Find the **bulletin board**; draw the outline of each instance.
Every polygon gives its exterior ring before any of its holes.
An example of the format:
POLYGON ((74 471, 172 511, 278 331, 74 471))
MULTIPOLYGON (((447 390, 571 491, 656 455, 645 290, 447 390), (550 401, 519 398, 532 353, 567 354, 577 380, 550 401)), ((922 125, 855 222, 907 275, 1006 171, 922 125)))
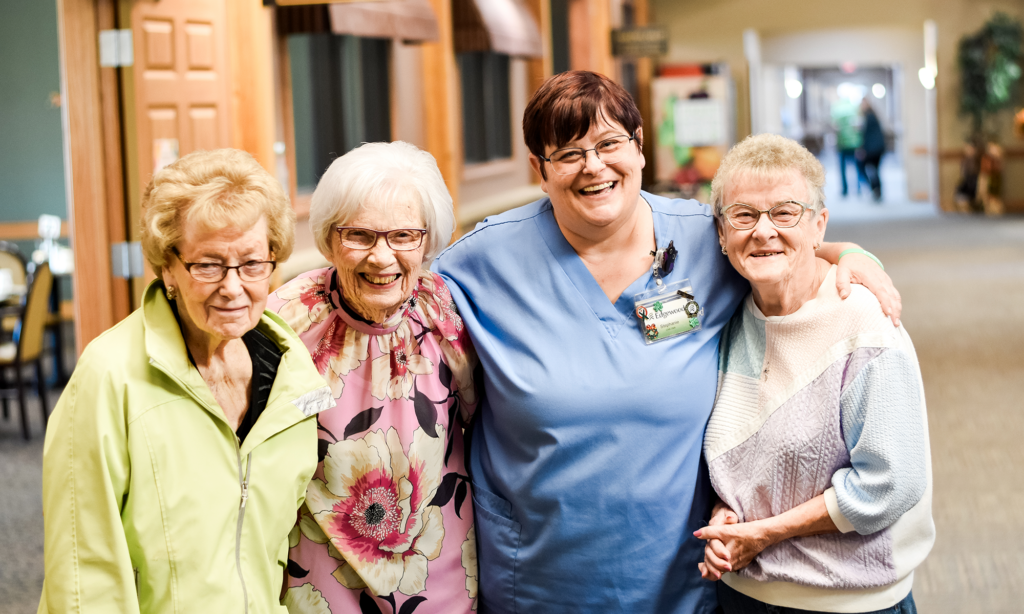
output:
POLYGON ((734 98, 730 78, 724 75, 692 75, 655 78, 652 83, 653 118, 656 138, 655 151, 655 189, 659 192, 708 202, 710 194, 710 183, 722 159, 735 140, 734 98))

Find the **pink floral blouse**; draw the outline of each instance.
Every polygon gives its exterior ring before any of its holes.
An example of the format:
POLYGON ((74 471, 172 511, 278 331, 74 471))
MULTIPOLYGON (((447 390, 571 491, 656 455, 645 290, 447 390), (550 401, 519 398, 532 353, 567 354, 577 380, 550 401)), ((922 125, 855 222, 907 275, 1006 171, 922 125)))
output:
POLYGON ((342 305, 334 267, 307 272, 278 289, 269 299, 268 308, 278 313, 299 335, 335 396, 336 406, 318 415, 319 464, 290 538, 288 589, 283 600, 291 614, 367 612, 390 614, 460 613, 476 610, 477 562, 471 493, 464 460, 463 432, 477 404, 472 375, 477 359, 449 291, 439 276, 425 271, 408 301, 383 325, 368 324, 352 317, 342 305))

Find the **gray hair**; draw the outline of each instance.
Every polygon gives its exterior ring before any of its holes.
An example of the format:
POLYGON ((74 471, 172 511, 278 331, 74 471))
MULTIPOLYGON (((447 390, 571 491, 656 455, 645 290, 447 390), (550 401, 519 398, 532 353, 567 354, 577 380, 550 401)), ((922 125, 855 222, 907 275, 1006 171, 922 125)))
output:
POLYGON ((433 156, 409 143, 398 141, 389 143, 366 143, 336 159, 322 176, 312 196, 309 215, 309 223, 317 248, 326 258, 331 259, 331 235, 337 225, 343 225, 355 217, 363 206, 370 203, 378 204, 386 208, 400 198, 414 196, 419 202, 427 231, 423 262, 431 261, 450 241, 454 231, 455 221, 452 200, 433 156))
POLYGON ((792 169, 798 170, 806 181, 811 202, 807 203, 817 214, 824 206, 825 172, 820 162, 804 147, 792 139, 773 134, 759 134, 748 137, 731 149, 722 161, 712 182, 711 191, 711 203, 715 217, 721 217, 724 206, 723 201, 725 189, 735 178, 737 174, 753 176, 759 178, 772 178, 792 169))

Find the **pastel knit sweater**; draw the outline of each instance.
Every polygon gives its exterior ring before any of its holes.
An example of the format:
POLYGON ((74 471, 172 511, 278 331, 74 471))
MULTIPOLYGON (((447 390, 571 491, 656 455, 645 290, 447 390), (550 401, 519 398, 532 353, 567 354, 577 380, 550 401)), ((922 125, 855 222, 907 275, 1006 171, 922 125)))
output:
POLYGON ((833 266, 815 297, 790 316, 765 317, 749 295, 724 331, 721 339, 719 389, 703 444, 712 482, 720 497, 746 522, 777 516, 823 493, 829 515, 842 533, 790 538, 763 550, 747 568, 722 576, 727 585, 753 598, 779 606, 826 612, 865 612, 892 607, 910 592, 914 569, 925 559, 935 539, 931 512, 931 474, 926 412, 921 378, 914 348, 904 328, 893 328, 872 293, 856 284, 845 301, 837 293, 833 266))

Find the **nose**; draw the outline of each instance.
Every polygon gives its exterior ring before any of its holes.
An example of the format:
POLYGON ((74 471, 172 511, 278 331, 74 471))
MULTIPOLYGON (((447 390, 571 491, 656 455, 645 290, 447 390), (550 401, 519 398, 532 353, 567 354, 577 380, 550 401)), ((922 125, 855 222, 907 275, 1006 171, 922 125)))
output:
POLYGON ((606 165, 600 158, 595 150, 584 150, 584 172, 593 175, 602 170, 606 165))
POLYGON ((368 252, 367 260, 376 267, 383 269, 393 264, 396 260, 394 252, 387 243, 384 236, 378 236, 377 240, 374 245, 368 252))
POLYGON ((243 291, 244 285, 237 269, 229 269, 225 277, 220 283, 218 290, 222 295, 231 298, 237 297, 243 291))
POLYGON ((778 230, 767 213, 762 213, 756 223, 752 233, 753 237, 762 242, 766 242, 778 235, 778 230))

